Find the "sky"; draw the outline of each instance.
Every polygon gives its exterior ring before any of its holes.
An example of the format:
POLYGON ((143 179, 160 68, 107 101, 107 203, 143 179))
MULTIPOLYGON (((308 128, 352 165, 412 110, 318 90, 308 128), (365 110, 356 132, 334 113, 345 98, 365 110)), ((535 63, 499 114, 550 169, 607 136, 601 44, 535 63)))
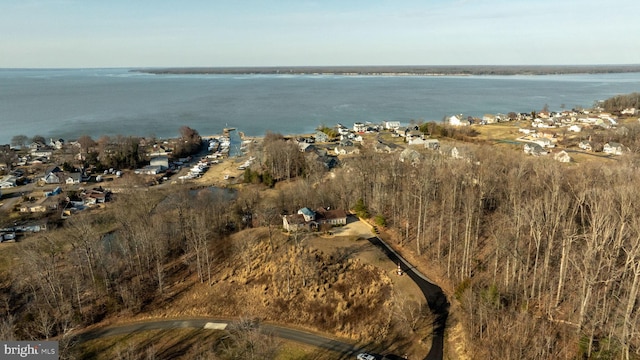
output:
POLYGON ((559 65, 582 64, 640 64, 640 1, 634 0, 278 0, 0 0, 0 68, 170 67, 407 65, 559 65))

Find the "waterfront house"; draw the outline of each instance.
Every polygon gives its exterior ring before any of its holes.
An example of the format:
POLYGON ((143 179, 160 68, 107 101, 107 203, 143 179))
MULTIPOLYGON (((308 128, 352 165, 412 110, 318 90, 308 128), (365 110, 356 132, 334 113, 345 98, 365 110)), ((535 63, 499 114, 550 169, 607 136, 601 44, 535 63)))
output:
POLYGON ((363 123, 359 122, 355 122, 353 127, 353 131, 357 133, 363 133, 367 131, 367 125, 363 123))
POLYGON ((386 130, 393 130, 398 129, 401 125, 399 121, 385 121, 384 125, 386 130))
POLYGON ((448 118, 448 123, 452 126, 466 126, 470 125, 470 121, 469 123, 468 119, 464 119, 462 115, 454 115, 448 118))

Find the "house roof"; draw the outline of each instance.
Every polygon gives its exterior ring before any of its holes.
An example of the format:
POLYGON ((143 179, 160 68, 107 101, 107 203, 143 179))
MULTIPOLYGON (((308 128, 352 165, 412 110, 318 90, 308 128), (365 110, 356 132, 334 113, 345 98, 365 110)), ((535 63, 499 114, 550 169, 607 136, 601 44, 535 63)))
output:
POLYGON ((347 216, 346 212, 344 210, 340 209, 327 210, 320 208, 322 209, 318 209, 317 213, 323 218, 329 220, 335 219, 346 218, 347 216))
POLYGON ((304 216, 300 214, 295 214, 291 215, 286 215, 285 217, 287 221, 287 223, 292 224, 304 224, 305 222, 304 216))
POLYGON ((45 170, 45 174, 56 173, 62 172, 62 171, 58 166, 52 165, 54 166, 51 166, 45 170))
POLYGON ((315 212, 310 209, 306 207, 299 210, 298 213, 301 214, 308 216, 315 216, 315 212))

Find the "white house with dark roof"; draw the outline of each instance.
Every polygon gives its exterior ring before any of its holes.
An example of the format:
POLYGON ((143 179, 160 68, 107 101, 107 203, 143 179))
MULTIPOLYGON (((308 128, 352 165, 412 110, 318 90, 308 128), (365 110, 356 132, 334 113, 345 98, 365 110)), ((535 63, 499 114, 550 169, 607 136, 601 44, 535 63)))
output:
POLYGON ((387 129, 390 130, 394 130, 400 128, 401 125, 399 121, 385 121, 384 125, 386 130, 387 129))

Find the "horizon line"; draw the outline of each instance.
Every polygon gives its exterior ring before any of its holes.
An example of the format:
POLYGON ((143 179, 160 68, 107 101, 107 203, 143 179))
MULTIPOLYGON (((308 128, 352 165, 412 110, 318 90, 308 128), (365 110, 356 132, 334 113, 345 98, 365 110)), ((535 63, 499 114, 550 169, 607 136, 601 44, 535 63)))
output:
POLYGON ((468 67, 472 68, 483 67, 555 67, 640 67, 640 63, 592 63, 588 64, 423 64, 401 65, 391 65, 387 64, 383 65, 370 64, 358 65, 188 65, 184 66, 178 65, 171 65, 165 66, 155 65, 147 66, 143 65, 121 66, 67 66, 19 67, 6 66, 0 67, 0 70, 56 70, 111 69, 267 69, 290 68, 371 68, 435 68, 468 67))

